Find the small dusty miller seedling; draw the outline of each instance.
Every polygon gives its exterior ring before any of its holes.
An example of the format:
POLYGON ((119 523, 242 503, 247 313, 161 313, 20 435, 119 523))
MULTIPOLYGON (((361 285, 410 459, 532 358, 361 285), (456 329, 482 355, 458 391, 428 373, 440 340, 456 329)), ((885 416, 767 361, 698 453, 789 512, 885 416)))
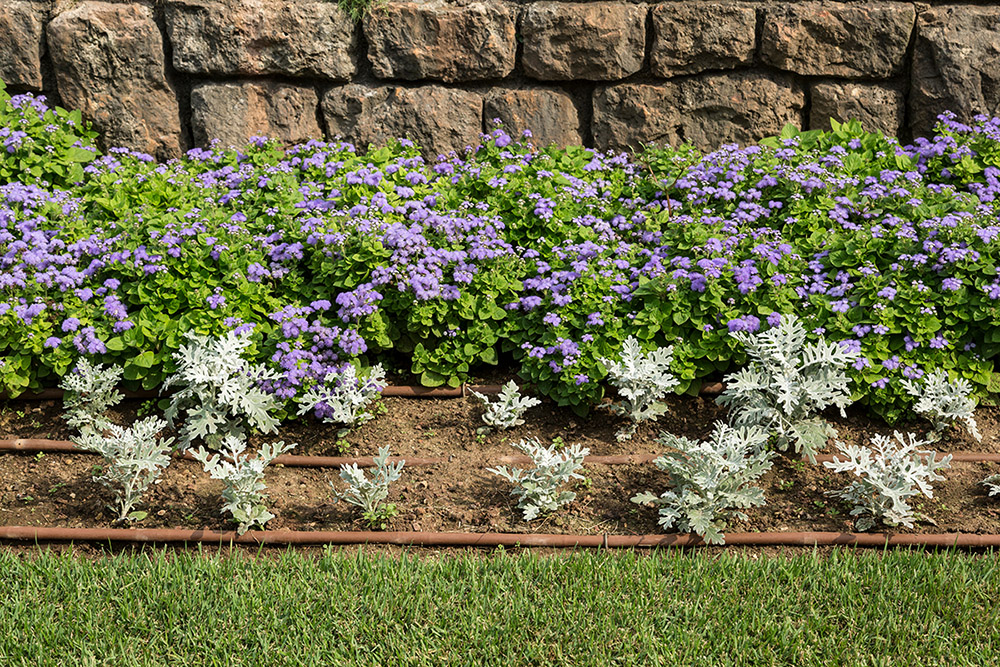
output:
POLYGON ((950 467, 951 454, 937 461, 935 452, 919 449, 930 443, 918 439, 915 434, 908 434, 909 443, 900 432, 895 432, 894 439, 883 435, 873 436, 872 443, 874 451, 865 447, 837 443, 840 451, 848 460, 841 461, 837 458, 822 465, 837 472, 850 472, 860 478, 843 489, 827 493, 853 504, 851 515, 857 517, 856 526, 859 531, 868 530, 880 521, 889 526, 903 525, 912 528, 916 518, 906 500, 921 493, 929 498, 933 497, 931 482, 946 479, 937 472, 950 467))
POLYGON ((192 450, 191 455, 203 465, 204 469, 214 479, 221 479, 225 485, 222 495, 225 502, 221 513, 229 512, 238 523, 237 533, 242 534, 254 526, 262 526, 275 516, 266 509, 265 500, 264 469, 274 458, 294 448, 295 443, 287 445, 282 441, 264 444, 254 459, 243 456, 247 445, 242 438, 232 435, 225 435, 221 442, 220 454, 211 454, 203 447, 192 450))
POLYGON ((378 455, 373 459, 375 467, 372 479, 368 479, 364 471, 354 463, 341 468, 340 477, 348 485, 343 492, 338 492, 331 482, 336 502, 341 499, 362 509, 362 516, 371 528, 387 529, 390 519, 398 513, 394 504, 383 504, 387 497, 389 485, 400 478, 405 461, 401 460, 393 464, 388 463, 389 447, 380 447, 378 455))
POLYGON ((68 424, 82 434, 92 431, 100 432, 108 428, 109 422, 105 416, 106 411, 120 402, 124 396, 115 389, 122 375, 121 367, 106 367, 102 365, 95 365, 82 357, 71 372, 64 376, 59 386, 65 390, 64 398, 65 418, 68 424))
POLYGON ((576 472, 582 467, 584 458, 589 454, 589 449, 581 448, 578 443, 557 452, 555 444, 547 448, 542 447, 538 439, 530 438, 526 441, 521 441, 514 446, 530 456, 535 467, 531 470, 511 469, 501 466, 487 470, 502 477, 514 485, 511 494, 519 499, 517 507, 522 510, 524 521, 530 521, 543 513, 554 511, 575 499, 576 494, 568 491, 559 491, 559 487, 573 479, 583 480, 584 476, 576 472))
POLYGON ((816 414, 831 405, 837 406, 845 417, 844 407, 850 404, 849 379, 845 372, 846 367, 860 355, 837 344, 823 341, 813 344, 805 344, 806 332, 801 322, 793 315, 783 316, 780 325, 760 334, 733 332, 732 336, 745 346, 751 360, 746 367, 725 377, 726 389, 716 401, 730 408, 731 421, 738 426, 758 426, 766 429, 777 438, 776 447, 786 451, 790 446, 814 464, 816 452, 825 446, 828 438, 837 436, 836 429, 816 414))
POLYGON ((264 433, 277 432, 278 420, 269 413, 279 406, 278 398, 258 388, 258 382, 277 379, 278 375, 260 365, 248 362, 240 356, 252 342, 249 337, 231 331, 218 339, 187 332, 190 343, 182 345, 174 355, 178 370, 163 383, 163 389, 176 385, 182 388, 171 397, 171 403, 163 414, 172 428, 179 413, 186 412, 184 422, 179 431, 181 447, 187 449, 200 437, 210 448, 217 448, 226 436, 245 437, 244 420, 252 427, 264 433))
POLYGON ((524 424, 523 416, 527 409, 541 404, 541 401, 533 397, 522 397, 515 382, 511 380, 503 386, 496 402, 491 402, 488 397, 475 391, 470 392, 483 403, 486 409, 481 418, 488 426, 478 429, 477 433, 488 433, 491 428, 505 429, 524 424))
POLYGON ((367 377, 362 379, 357 377, 357 372, 353 365, 348 364, 342 374, 332 373, 326 375, 324 383, 309 388, 299 400, 300 404, 298 414, 302 415, 314 410, 327 423, 345 424, 347 428, 341 430, 341 434, 346 433, 349 428, 362 424, 372 419, 373 415, 366 410, 370 403, 377 398, 386 386, 384 370, 380 364, 373 366, 367 377))
POLYGON ((989 489, 989 496, 1000 495, 1000 474, 995 474, 985 478, 981 483, 989 489))
POLYGON ((101 433, 87 427, 76 444, 81 449, 98 453, 104 458, 106 465, 101 475, 95 475, 93 480, 113 490, 116 494, 118 517, 117 522, 144 518, 145 514, 132 511, 142 495, 170 463, 170 454, 173 438, 160 439, 155 436, 167 426, 166 422, 157 417, 149 417, 135 423, 127 429, 111 423, 103 425, 101 433))
POLYGON ((963 421, 968 431, 977 441, 981 440, 974 414, 977 403, 970 395, 972 391, 970 383, 962 377, 949 382, 947 371, 940 369, 925 375, 923 384, 906 379, 902 381, 903 388, 917 400, 914 406, 914 410, 931 421, 935 428, 935 432, 939 433, 956 422, 963 421))
POLYGON ((771 468, 773 453, 764 450, 768 437, 767 431, 756 427, 733 428, 722 423, 716 423, 710 441, 699 442, 665 433, 660 439, 661 444, 679 451, 664 454, 653 462, 659 469, 668 473, 672 488, 658 497, 649 492, 641 493, 632 498, 632 502, 642 505, 650 503, 659 507, 659 525, 669 529, 676 524, 681 531, 698 533, 708 544, 724 544, 723 528, 728 517, 735 516, 745 520, 747 516, 738 510, 766 504, 762 489, 751 484, 771 468))
POLYGON ((647 354, 643 354, 637 339, 631 336, 624 342, 621 360, 617 362, 603 358, 599 359, 608 369, 609 382, 616 387, 622 400, 619 404, 611 404, 610 409, 618 414, 624 414, 630 418, 631 424, 621 429, 616 435, 619 441, 630 439, 637 429, 640 421, 653 420, 667 411, 667 406, 661 400, 680 383, 670 370, 673 347, 659 348, 647 354))

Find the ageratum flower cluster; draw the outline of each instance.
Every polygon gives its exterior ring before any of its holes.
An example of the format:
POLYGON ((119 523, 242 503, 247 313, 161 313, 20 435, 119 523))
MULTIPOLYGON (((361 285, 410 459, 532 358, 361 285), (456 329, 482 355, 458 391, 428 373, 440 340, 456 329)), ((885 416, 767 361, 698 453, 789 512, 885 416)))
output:
POLYGON ((780 323, 779 313, 796 313, 810 333, 859 353, 851 371, 854 395, 890 418, 909 401, 900 382, 939 367, 953 369, 982 394, 990 379, 1000 339, 997 196, 1000 185, 1000 121, 980 118, 970 127, 944 115, 935 135, 907 147, 851 123, 823 132, 786 132, 757 146, 726 145, 706 155, 691 149, 648 149, 635 158, 576 147, 539 149, 496 128, 476 148, 427 162, 406 139, 361 152, 348 143, 311 142, 286 149, 259 137, 237 150, 214 145, 165 163, 121 148, 96 156, 86 130, 64 112, 50 112, 39 98, 2 98, 0 116, 8 129, 26 134, 0 153, 0 170, 14 170, 23 151, 37 151, 56 136, 51 153, 86 164, 68 180, 26 171, 0 189, 0 390, 15 393, 56 383, 79 356, 123 366, 126 380, 154 388, 174 369, 171 357, 187 331, 216 335, 232 330, 251 332, 253 361, 270 363, 281 375, 265 388, 288 401, 351 363, 411 372, 422 384, 457 386, 482 364, 510 363, 542 393, 582 411, 601 397, 605 371, 598 359, 619 357, 624 339, 634 335, 646 350, 674 345, 673 369, 682 392, 744 360, 729 331, 753 332, 780 323))

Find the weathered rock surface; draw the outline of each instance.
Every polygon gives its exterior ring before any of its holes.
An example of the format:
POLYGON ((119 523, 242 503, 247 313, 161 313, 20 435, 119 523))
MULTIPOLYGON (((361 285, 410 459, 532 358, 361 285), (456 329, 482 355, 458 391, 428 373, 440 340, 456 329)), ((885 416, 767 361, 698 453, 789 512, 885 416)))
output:
POLYGON ((312 88, 268 82, 225 84, 208 83, 194 86, 191 93, 192 129, 196 146, 207 146, 212 139, 220 139, 223 145, 243 146, 251 136, 265 136, 289 143, 302 143, 311 139, 323 139, 323 133, 318 123, 319 98, 312 88))
POLYGON ((48 11, 46 5, 18 0, 6 0, 0 3, 0 79, 9 86, 26 87, 39 89, 43 86, 41 64, 45 46, 43 34, 45 21, 48 11))
POLYGON ((954 111, 963 121, 970 122, 975 114, 997 115, 1000 110, 1000 12, 994 7, 971 7, 943 6, 927 10, 919 16, 914 61, 911 72, 911 86, 909 102, 911 127, 915 136, 930 134, 937 115, 946 110, 954 111))
POLYGON ((798 74, 845 77, 888 77, 901 72, 915 20, 914 6, 908 3, 862 3, 852 4, 817 2, 802 2, 766 7, 762 33, 761 55, 764 62, 798 74))
POLYGON ((485 100, 485 116, 488 128, 495 117, 504 122, 505 130, 513 136, 518 137, 526 129, 532 132, 531 142, 538 147, 554 144, 561 146, 580 145, 583 141, 580 129, 580 117, 572 99, 567 93, 555 90, 534 88, 530 89, 496 89, 487 94, 485 100))
POLYGON ((368 14, 364 22, 364 28, 368 43, 368 55, 374 75, 380 78, 413 80, 434 79, 450 82, 502 78, 514 70, 516 45, 514 6, 500 2, 476 2, 462 6, 436 0, 428 3, 408 2, 387 4, 368 14))
POLYGON ((418 144, 426 155, 435 156, 453 150, 462 151, 464 147, 477 145, 482 128, 482 97, 477 93, 435 86, 408 88, 391 86, 373 87, 360 84, 349 84, 331 89, 323 96, 322 107, 329 134, 342 136, 362 147, 370 143, 381 144, 392 138, 408 138, 418 144))
POLYGON ((312 76, 347 81, 356 71, 355 52, 357 45, 356 25, 335 2, 300 0, 276 2, 265 0, 169 0, 165 7, 166 24, 173 51, 173 64, 177 70, 193 74, 246 75, 279 74, 291 76, 312 76))
POLYGON ((813 129, 829 130, 831 118, 841 122, 853 119, 860 121, 863 127, 869 131, 879 130, 890 136, 896 136, 904 121, 905 101, 902 86, 853 82, 840 82, 827 81, 813 84, 811 88, 811 106, 809 127, 813 129))
POLYGON ((677 2, 657 5, 652 11, 653 41, 651 48, 651 64, 653 75, 670 77, 681 74, 689 74, 711 69, 731 69, 751 62, 756 45, 756 9, 750 5, 709 2, 677 2))
POLYGON ((81 110, 103 136, 104 143, 110 146, 125 146, 161 157, 180 155, 180 121, 176 93, 165 77, 164 49, 161 34, 154 21, 152 9, 143 5, 88 2, 78 4, 56 16, 48 25, 47 34, 59 94, 65 107, 81 110))
POLYGON ((522 18, 521 32, 523 41, 523 66, 529 76, 542 80, 612 80, 625 77, 640 70, 644 59, 646 30, 645 23, 647 9, 643 6, 609 2, 570 3, 554 2, 542 2, 529 5, 522 18))
POLYGON ((766 136, 778 133, 785 124, 791 122, 801 127, 805 98, 804 91, 790 76, 759 72, 740 72, 728 74, 712 74, 655 84, 620 84, 599 89, 594 96, 593 129, 595 146, 602 150, 641 146, 650 142, 674 145, 689 143, 704 149, 713 149, 726 142, 752 143, 766 136))

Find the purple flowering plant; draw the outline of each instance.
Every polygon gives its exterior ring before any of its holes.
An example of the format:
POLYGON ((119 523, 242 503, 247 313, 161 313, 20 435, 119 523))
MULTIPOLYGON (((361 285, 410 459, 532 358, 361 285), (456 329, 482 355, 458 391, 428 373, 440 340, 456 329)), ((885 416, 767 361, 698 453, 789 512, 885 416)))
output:
POLYGON ((94 142, 97 135, 82 119, 80 112, 48 107, 44 96, 36 96, 30 93, 11 96, 7 93, 4 83, 0 80, 0 182, 7 183, 14 181, 65 188, 83 180, 83 167, 98 157, 94 142))
MULTIPOLYGON (((580 148, 539 147, 496 128, 476 148, 427 161, 406 139, 362 150, 345 142, 312 142, 288 148, 259 137, 238 148, 201 147, 167 163, 125 149, 110 149, 64 177, 27 167, 0 188, 0 391, 14 394, 56 384, 80 356, 123 367, 125 381, 152 389, 177 369, 172 359, 187 332, 216 336, 232 330, 249 335, 248 360, 268 364, 280 375, 262 388, 287 401, 339 374, 348 363, 410 373, 422 384, 457 386, 484 364, 506 363, 558 403, 584 412, 603 396, 601 357, 611 358, 630 334, 646 349, 673 345, 677 392, 691 391, 746 360, 728 333, 775 327, 776 313, 797 313, 813 340, 838 341, 860 354, 850 371, 855 397, 890 418, 909 404, 900 379, 938 366, 967 379, 981 396, 992 381, 993 358, 1000 349, 998 181, 1000 121, 981 119, 966 127, 945 116, 934 136, 908 147, 850 122, 820 133, 789 130, 754 147, 723 146, 714 152, 649 148, 635 157, 580 148)), ((55 165, 66 147, 52 136, 69 132, 87 151, 92 139, 75 115, 51 112, 36 98, 12 101, 1 94, 3 128, 26 132, 55 165)))

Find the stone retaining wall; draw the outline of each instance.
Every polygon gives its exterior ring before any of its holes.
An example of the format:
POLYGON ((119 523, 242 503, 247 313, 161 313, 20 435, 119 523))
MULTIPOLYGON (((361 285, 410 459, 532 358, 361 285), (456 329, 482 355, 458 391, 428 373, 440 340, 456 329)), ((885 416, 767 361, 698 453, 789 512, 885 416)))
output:
POLYGON ((859 118, 864 125, 906 138, 927 133, 938 113, 949 108, 963 117, 1000 112, 1000 6, 985 4, 929 4, 891 0, 871 2, 665 0, 661 2, 601 1, 585 2, 386 0, 364 20, 354 22, 331 0, 157 0, 153 2, 0 0, 0 76, 14 92, 39 91, 63 106, 81 109, 102 133, 107 145, 124 145, 165 157, 216 138, 235 144, 257 134, 295 142, 338 135, 360 143, 407 135, 433 154, 475 143, 496 117, 515 130, 531 128, 536 143, 583 144, 603 149, 633 146, 650 141, 716 146, 722 142, 752 142, 792 122, 804 128, 828 127, 828 118, 859 118))

